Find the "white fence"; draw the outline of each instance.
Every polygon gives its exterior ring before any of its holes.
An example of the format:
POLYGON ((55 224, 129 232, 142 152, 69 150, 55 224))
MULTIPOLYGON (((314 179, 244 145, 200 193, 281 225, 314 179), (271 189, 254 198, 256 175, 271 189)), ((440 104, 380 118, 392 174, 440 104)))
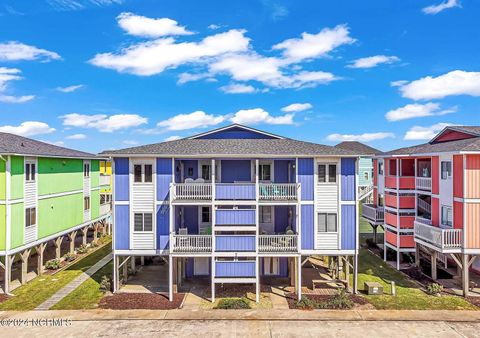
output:
POLYGON ((447 249, 458 249, 462 247, 462 229, 444 229, 429 225, 417 220, 414 223, 414 234, 416 239, 419 239, 432 245, 442 250, 447 249))
POLYGON ((259 183, 259 200, 271 200, 275 201, 292 200, 296 200, 298 195, 298 191, 299 185, 295 183, 259 183))
POLYGON ((382 207, 375 207, 371 204, 363 204, 362 207, 362 217, 375 222, 383 222, 384 220, 384 208, 382 207))
POLYGON ((420 190, 431 191, 432 183, 432 181, 430 177, 416 177, 416 189, 420 190))
POLYGON ((173 198, 179 200, 207 200, 212 199, 212 183, 177 183, 173 185, 173 198))
POLYGON ((212 250, 212 235, 173 235, 173 245, 172 249, 174 253, 210 253, 212 250))
POLYGON ((110 175, 102 175, 101 173, 100 178, 100 185, 102 186, 106 185, 110 185, 110 181, 111 177, 110 175))
POLYGON ((259 252, 277 253, 292 252, 297 252, 298 235, 258 235, 259 245, 259 252))

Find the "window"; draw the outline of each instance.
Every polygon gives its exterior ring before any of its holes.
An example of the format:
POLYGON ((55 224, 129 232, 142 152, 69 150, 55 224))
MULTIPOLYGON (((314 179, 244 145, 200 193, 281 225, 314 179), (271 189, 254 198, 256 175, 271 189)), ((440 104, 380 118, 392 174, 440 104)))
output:
POLYGON ((90 197, 84 197, 84 211, 90 210, 90 197))
POLYGON ((25 211, 25 227, 36 225, 36 208, 34 207, 32 208, 26 208, 25 211))
POLYGON ((147 183, 151 183, 153 175, 152 174, 153 169, 152 165, 148 164, 143 165, 139 164, 135 164, 134 167, 134 182, 136 183, 140 183, 144 182, 147 183))
POLYGON ((211 165, 202 165, 201 168, 201 176, 204 180, 208 181, 211 180, 211 165))
POLYGON ((337 165, 335 164, 319 164, 318 167, 318 182, 321 183, 336 183, 337 181, 337 165))
POLYGON ((148 231, 152 231, 152 214, 150 213, 135 213, 134 216, 134 231, 143 232, 148 231))
POLYGON ((35 163, 26 163, 25 166, 25 180, 28 181, 35 181, 35 163))
POLYGON ((89 177, 90 175, 90 163, 86 162, 85 164, 84 162, 84 177, 89 177))
POLYGON ((271 181, 271 164, 260 164, 259 167, 259 180, 262 181, 271 181))
POLYGON ((379 175, 383 175, 384 173, 384 165, 383 161, 379 161, 378 164, 378 171, 379 175))
POLYGON ((452 173, 452 163, 449 161, 442 161, 441 164, 441 178, 442 180, 451 179, 452 173))
POLYGON ((201 222, 204 223, 209 223, 211 222, 211 218, 210 207, 202 207, 201 210, 201 222))
POLYGON ((369 173, 368 172, 364 172, 364 177, 365 181, 368 181, 369 179, 369 173))
POLYGON ((260 207, 260 223, 272 223, 272 207, 270 206, 264 206, 260 207))
POLYGON ((335 213, 319 213, 318 216, 318 232, 322 233, 331 232, 337 232, 337 214, 335 213))
POLYGON ((441 209, 441 221, 442 225, 450 226, 451 227, 453 225, 452 208, 447 206, 442 206, 441 209))
POLYGON ((378 197, 378 206, 384 206, 384 196, 383 194, 379 194, 378 197))

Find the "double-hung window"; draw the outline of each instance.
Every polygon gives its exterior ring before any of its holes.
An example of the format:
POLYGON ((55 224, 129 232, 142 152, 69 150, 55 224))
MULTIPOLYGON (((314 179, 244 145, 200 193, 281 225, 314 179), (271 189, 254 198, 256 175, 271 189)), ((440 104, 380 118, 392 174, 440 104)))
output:
POLYGON ((260 209, 260 223, 272 223, 272 207, 270 206, 261 206, 260 209))
POLYGON ((134 216, 134 231, 137 232, 147 232, 152 231, 153 227, 152 226, 152 213, 135 213, 134 216))
POLYGON ((202 207, 201 210, 201 222, 204 223, 210 223, 211 221, 211 216, 210 207, 202 207))
POLYGON ((25 211, 25 227, 28 227, 36 225, 36 208, 34 207, 30 208, 26 208, 25 211))
POLYGON ((441 164, 441 179, 444 180, 451 179, 452 173, 452 163, 449 161, 442 161, 441 164))
POLYGON ((378 164, 378 173, 379 175, 383 175, 384 173, 384 165, 383 161, 379 161, 378 164))
POLYGON ((267 163, 268 164, 263 163, 265 164, 259 164, 259 180, 262 181, 271 181, 271 164, 267 163))
POLYGON ((84 197, 84 211, 86 211, 90 210, 90 197, 84 197))
POLYGON ((334 233, 338 231, 337 227, 337 214, 335 213, 318 213, 318 232, 321 233, 334 233))
POLYGON ((335 164, 319 164, 318 167, 318 182, 321 183, 336 183, 337 181, 337 165, 335 164))
POLYGON ((31 181, 35 181, 35 171, 36 171, 35 167, 35 163, 27 163, 29 162, 25 163, 25 179, 27 182, 31 181))
POLYGON ((153 166, 150 164, 135 164, 134 167, 134 182, 137 183, 150 183, 152 182, 153 172, 153 166))
POLYGON ((86 178, 90 176, 90 163, 86 162, 84 164, 84 177, 86 178))
POLYGON ((442 225, 448 226, 451 227, 453 226, 453 221, 452 208, 448 206, 442 206, 441 209, 441 221, 442 225))

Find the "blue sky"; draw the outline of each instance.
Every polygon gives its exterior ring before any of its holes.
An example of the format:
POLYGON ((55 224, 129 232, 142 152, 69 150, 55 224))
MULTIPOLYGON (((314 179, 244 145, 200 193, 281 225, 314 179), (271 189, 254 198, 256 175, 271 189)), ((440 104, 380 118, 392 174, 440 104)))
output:
POLYGON ((384 150, 423 142, 447 124, 479 124, 480 78, 478 63, 480 56, 480 5, 472 0, 285 1, 277 0, 209 1, 69 0, 44 0, 28 1, 0 0, 0 131, 12 132, 77 149, 96 152, 183 137, 234 122, 238 122, 294 138, 331 145, 346 139, 358 140, 384 150))

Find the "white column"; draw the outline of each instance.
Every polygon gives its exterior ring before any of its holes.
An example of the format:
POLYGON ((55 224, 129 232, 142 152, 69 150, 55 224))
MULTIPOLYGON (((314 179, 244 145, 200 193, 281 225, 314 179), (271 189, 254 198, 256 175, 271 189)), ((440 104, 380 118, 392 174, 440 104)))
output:
POLYGON ((257 254, 256 259, 256 302, 259 303, 260 301, 260 267, 259 258, 257 254))
MULTIPOLYGON (((354 255, 354 259, 353 284, 353 293, 356 294, 358 293, 358 253, 354 255)), ((347 267, 349 263, 347 258, 346 265, 347 263, 347 267)), ((348 276, 347 277, 348 279, 348 276)))
POLYGON ((215 301, 215 258, 212 254, 211 272, 211 302, 214 303, 215 301))
POLYGON ((114 252, 113 257, 113 265, 114 263, 113 272, 113 290, 114 292, 118 291, 118 257, 114 252))
POLYGON ((302 295, 302 257, 301 255, 297 257, 296 256, 297 264, 297 282, 298 280, 297 287, 297 291, 298 299, 300 302, 302 295))
POLYGON ((9 294, 10 289, 11 271, 11 265, 12 265, 10 261, 11 260, 10 255, 6 254, 5 257, 5 276, 4 285, 5 291, 4 289, 5 294, 9 294))
POLYGON ((467 254, 462 254, 462 268, 463 266, 462 273, 462 280, 463 292, 463 296, 466 297, 469 295, 469 255, 467 254))
POLYGON ((171 254, 169 256, 169 301, 172 302, 173 300, 173 258, 171 254))

